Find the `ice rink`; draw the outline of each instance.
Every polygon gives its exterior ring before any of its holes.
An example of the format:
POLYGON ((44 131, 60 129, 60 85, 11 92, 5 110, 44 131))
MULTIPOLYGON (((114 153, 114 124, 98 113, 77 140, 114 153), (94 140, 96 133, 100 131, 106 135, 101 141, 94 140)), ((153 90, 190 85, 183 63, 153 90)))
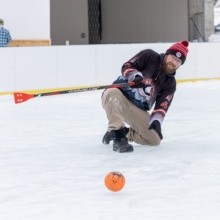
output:
POLYGON ((220 97, 220 81, 215 81, 204 81, 193 83, 182 83, 177 85, 177 90, 172 104, 163 123, 162 128, 164 139, 159 147, 142 146, 134 144, 134 152, 121 154, 112 151, 112 145, 103 145, 101 141, 107 126, 107 119, 101 105, 101 91, 96 91, 36 98, 20 104, 14 104, 13 96, 9 95, 0 97, 0 220, 7 220, 131 220, 220 220, 220 97), (125 187, 119 192, 115 193, 108 190, 104 184, 105 175, 111 171, 119 171, 126 177, 125 187))

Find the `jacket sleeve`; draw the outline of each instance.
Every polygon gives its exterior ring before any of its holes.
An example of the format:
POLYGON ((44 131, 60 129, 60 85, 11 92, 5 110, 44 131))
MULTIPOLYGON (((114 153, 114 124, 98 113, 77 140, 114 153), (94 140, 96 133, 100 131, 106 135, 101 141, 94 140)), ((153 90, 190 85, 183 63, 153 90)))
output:
POLYGON ((128 83, 129 82, 133 81, 136 75, 139 75, 143 77, 142 71, 148 63, 149 62, 151 50, 150 49, 146 49, 141 51, 132 58, 127 62, 123 64, 121 71, 122 75, 127 79, 128 79, 128 83))
POLYGON ((173 79, 173 83, 169 84, 164 88, 162 90, 159 94, 156 100, 155 106, 151 114, 150 119, 149 126, 154 120, 158 120, 162 125, 162 123, 167 112, 172 102, 174 95, 174 94, 176 90, 176 83, 175 79, 173 79))

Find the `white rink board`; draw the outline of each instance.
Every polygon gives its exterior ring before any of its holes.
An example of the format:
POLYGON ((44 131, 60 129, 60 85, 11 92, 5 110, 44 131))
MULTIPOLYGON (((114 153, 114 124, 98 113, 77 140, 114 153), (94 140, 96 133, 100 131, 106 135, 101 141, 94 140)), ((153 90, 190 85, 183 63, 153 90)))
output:
MULTIPOLYGON (((8 92, 26 90, 32 90, 81 86, 89 86, 105 84, 111 84, 121 73, 121 68, 122 64, 132 57, 142 49, 150 48, 160 53, 165 52, 173 43, 152 43, 150 44, 117 44, 95 45, 82 45, 60 46, 36 47, 2 48, 0 51, 1 66, 0 67, 0 92, 8 92)), ((189 48, 189 53, 186 62, 177 72, 176 79, 182 80, 187 79, 214 78, 220 78, 220 64, 219 60, 220 47, 220 43, 190 43, 189 48)))

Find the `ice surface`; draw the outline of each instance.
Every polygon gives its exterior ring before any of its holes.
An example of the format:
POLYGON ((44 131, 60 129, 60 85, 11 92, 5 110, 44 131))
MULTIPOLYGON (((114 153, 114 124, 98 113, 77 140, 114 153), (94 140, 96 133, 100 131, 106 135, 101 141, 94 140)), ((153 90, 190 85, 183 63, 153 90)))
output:
POLYGON ((13 96, 0 96, 0 193, 0 220, 7 220, 76 220, 113 220, 117 219, 136 220, 198 220, 208 219, 215 220, 220 220, 220 124, 220 98, 220 81, 206 81, 202 82, 177 84, 177 91, 172 104, 162 126, 164 139, 159 147, 142 146, 134 144, 134 152, 122 154, 113 152, 111 145, 102 145, 101 140, 106 130, 107 124, 105 113, 101 106, 101 91, 96 91, 36 98, 20 104, 14 104, 13 96), (111 171, 119 171, 126 177, 126 186, 119 192, 115 193, 108 190, 104 184, 104 176, 111 171))

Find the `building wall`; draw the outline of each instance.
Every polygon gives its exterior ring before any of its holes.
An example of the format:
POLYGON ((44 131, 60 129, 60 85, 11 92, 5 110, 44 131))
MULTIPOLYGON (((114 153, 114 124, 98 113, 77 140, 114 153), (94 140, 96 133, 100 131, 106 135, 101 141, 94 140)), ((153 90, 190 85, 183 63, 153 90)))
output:
POLYGON ((88 25, 88 9, 87 0, 50 0, 50 21, 51 35, 52 45, 56 45, 75 44, 88 44, 89 40, 88 25))
MULTIPOLYGON (((195 40, 194 35, 191 39, 191 24, 189 19, 196 13, 203 13, 203 17, 200 22, 202 26, 202 35, 206 41, 213 32, 214 14, 213 9, 214 5, 212 0, 134 0, 100 0, 102 11, 102 38, 101 43, 109 43, 152 42, 172 42, 184 39, 195 40)), ((5 27, 10 30, 13 39, 52 39, 52 45, 64 45, 69 42, 70 45, 77 44, 89 44, 89 33, 88 2, 90 3, 94 0, 19 0, 0 0, 0 16, 5 22, 5 27)))
POLYGON ((190 30, 190 35, 189 40, 192 41, 208 41, 209 37, 213 34, 214 34, 214 1, 212 0, 189 0, 189 10, 190 30))
POLYGON ((213 0, 205 0, 204 5, 204 19, 205 25, 204 23, 205 29, 205 41, 208 41, 209 37, 213 34, 214 34, 214 4, 213 0))
POLYGON ((0 18, 4 20, 5 24, 4 26, 9 30, 11 34, 13 39, 50 39, 50 0, 0 0, 0 18))
POLYGON ((183 39, 188 39, 188 0, 168 0, 164 1, 158 0, 111 0, 101 0, 102 8, 102 43, 119 43, 142 42, 166 42, 179 41, 183 39))

